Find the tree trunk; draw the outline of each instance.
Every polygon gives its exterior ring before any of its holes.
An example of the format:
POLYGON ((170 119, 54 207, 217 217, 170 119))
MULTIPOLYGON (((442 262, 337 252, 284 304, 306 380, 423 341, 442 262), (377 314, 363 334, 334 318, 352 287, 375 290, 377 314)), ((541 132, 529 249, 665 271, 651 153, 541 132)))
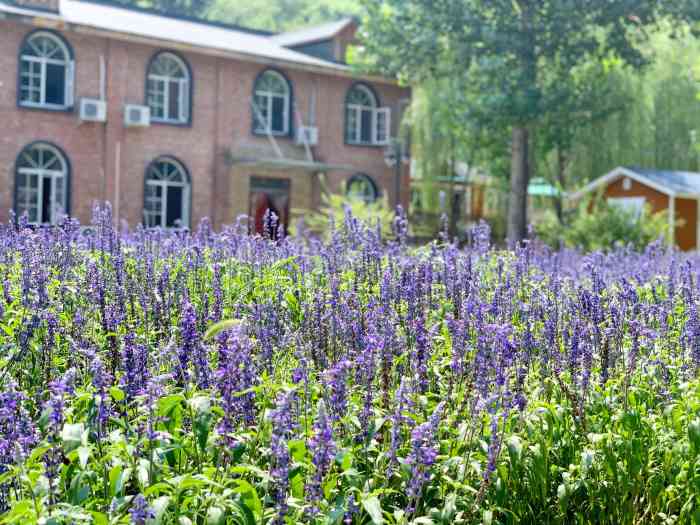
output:
POLYGON ((523 126, 514 126, 512 133, 512 152, 510 186, 507 229, 507 238, 509 242, 514 243, 521 241, 526 237, 527 229, 527 191, 529 180, 529 133, 527 128, 523 126))
POLYGON ((554 203, 557 217, 561 225, 564 223, 564 216, 563 212, 564 204, 564 189, 566 186, 565 176, 566 166, 566 158, 561 146, 557 146, 557 177, 559 193, 554 198, 554 203))

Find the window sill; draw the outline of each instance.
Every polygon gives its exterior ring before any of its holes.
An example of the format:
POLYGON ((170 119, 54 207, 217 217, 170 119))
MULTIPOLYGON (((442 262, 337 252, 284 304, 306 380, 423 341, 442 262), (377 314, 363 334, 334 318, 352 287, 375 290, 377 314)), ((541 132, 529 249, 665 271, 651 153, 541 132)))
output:
POLYGON ((166 120, 151 118, 149 123, 152 125, 157 125, 178 127, 183 128, 192 128, 192 121, 184 121, 166 120))
POLYGON ((24 109, 38 111, 47 111, 61 113, 72 113, 74 109, 74 106, 68 106, 48 104, 39 104, 19 101, 17 105, 19 108, 24 109))
MULTIPOLYGON (((269 133, 269 135, 277 138, 291 138, 293 134, 289 131, 285 132, 277 132, 273 131, 269 133)), ((264 130, 259 130, 253 129, 253 135, 264 137, 268 135, 268 132, 264 130)))
POLYGON ((388 146, 388 144, 370 143, 362 143, 352 142, 346 141, 344 145, 353 147, 370 148, 384 148, 388 146))

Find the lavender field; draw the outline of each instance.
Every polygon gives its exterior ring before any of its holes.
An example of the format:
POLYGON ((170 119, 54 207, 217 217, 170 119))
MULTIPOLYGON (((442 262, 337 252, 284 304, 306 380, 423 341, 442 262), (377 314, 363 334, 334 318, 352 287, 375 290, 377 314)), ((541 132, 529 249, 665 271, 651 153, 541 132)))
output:
POLYGON ((102 210, 87 231, 68 221, 58 228, 35 230, 8 223, 0 232, 0 523, 32 524, 351 524, 514 524, 519 523, 700 524, 700 259, 651 244, 642 254, 621 249, 610 253, 553 252, 533 241, 511 252, 490 248, 488 227, 477 227, 466 249, 441 240, 417 249, 406 242, 405 221, 396 220, 393 239, 382 239, 376 229, 348 218, 326 242, 303 237, 275 241, 246 235, 240 226, 213 232, 205 222, 193 233, 145 230, 115 231, 108 210, 102 210))

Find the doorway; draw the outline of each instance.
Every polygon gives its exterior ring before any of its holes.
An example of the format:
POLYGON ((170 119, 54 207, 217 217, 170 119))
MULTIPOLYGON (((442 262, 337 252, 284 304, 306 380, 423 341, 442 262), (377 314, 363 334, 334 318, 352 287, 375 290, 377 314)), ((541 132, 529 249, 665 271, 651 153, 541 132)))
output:
POLYGON ((289 179, 280 179, 252 176, 250 182, 249 207, 253 233, 263 235, 266 229, 266 214, 268 210, 276 215, 278 219, 278 223, 282 227, 277 231, 271 232, 272 238, 276 239, 280 233, 283 237, 287 233, 289 217, 290 183, 289 179))

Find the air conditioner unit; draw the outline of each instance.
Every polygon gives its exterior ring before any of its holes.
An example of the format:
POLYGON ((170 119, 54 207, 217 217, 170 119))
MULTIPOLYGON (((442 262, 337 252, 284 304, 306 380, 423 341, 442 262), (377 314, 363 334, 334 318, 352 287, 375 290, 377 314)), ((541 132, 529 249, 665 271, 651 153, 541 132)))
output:
POLYGON ((124 123, 126 127, 146 127, 150 126, 150 108, 146 106, 127 104, 124 110, 124 123))
POLYGON ((297 129, 296 140, 296 145, 303 145, 307 144, 310 146, 314 146, 318 144, 319 138, 319 131, 317 127, 305 126, 301 126, 297 129))
POLYGON ((84 98, 80 100, 80 110, 79 117, 81 121, 98 122, 106 122, 107 118, 107 106, 106 101, 94 99, 84 98))

